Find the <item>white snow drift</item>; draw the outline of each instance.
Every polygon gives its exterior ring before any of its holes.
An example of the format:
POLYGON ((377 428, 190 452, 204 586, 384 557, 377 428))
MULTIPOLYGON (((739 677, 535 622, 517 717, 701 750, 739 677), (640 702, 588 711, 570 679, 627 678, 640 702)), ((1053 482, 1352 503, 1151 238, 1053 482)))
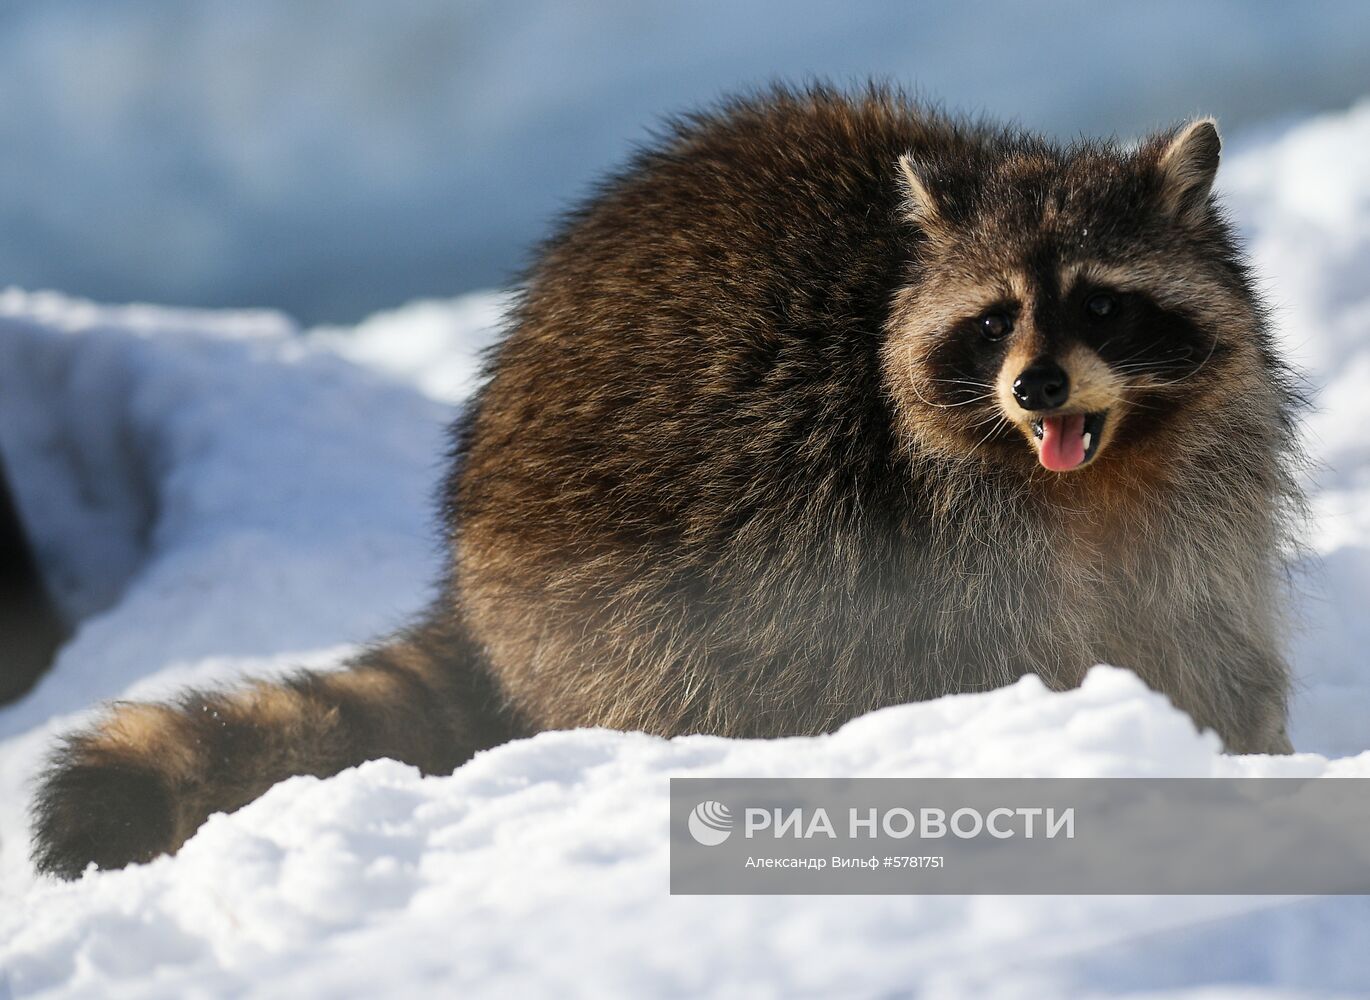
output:
POLYGON ((475 352, 496 325, 497 297, 417 304, 348 330, 297 332, 281 316, 99 307, 50 295, 0 295, 0 436, 45 560, 78 631, 41 687, 0 716, 0 996, 178 996, 188 991, 274 995, 694 995, 920 994, 925 996, 1300 995, 1365 992, 1370 903, 1360 898, 1294 900, 1150 897, 688 898, 667 895, 666 777, 732 775, 1089 776, 1370 775, 1370 615, 1370 453, 1362 434, 1370 418, 1370 104, 1254 144, 1225 168, 1226 193, 1269 282, 1283 342, 1308 370, 1318 406, 1307 427, 1318 460, 1312 549, 1321 562, 1299 574, 1302 627, 1291 652, 1301 681, 1293 716, 1294 758, 1221 757, 1216 741, 1121 669, 1097 668, 1080 691, 1051 695, 1032 677, 1001 691, 884 709, 823 738, 751 742, 692 737, 670 741, 603 731, 551 733, 484 753, 449 777, 424 778, 397 762, 377 761, 325 781, 293 778, 235 815, 214 817, 176 858, 62 885, 34 878, 26 859, 28 789, 51 735, 84 721, 100 699, 157 696, 180 686, 337 661, 349 646, 399 623, 423 602, 441 559, 429 503, 443 466, 444 426, 475 381, 475 352))

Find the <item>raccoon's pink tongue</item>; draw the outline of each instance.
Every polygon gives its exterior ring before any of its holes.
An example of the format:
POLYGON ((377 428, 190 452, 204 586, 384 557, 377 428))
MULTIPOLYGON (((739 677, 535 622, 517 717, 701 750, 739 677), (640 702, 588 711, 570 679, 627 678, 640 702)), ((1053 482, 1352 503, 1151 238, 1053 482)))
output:
POLYGON ((1068 471, 1077 467, 1084 461, 1085 453, 1084 435, 1085 414, 1042 418, 1043 432, 1039 450, 1039 457, 1043 466, 1052 471, 1068 471))

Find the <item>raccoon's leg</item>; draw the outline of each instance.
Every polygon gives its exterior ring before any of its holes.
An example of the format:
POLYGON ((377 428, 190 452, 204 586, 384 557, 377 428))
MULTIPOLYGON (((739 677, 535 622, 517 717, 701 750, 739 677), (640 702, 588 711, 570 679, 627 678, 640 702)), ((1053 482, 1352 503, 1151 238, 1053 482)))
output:
POLYGON ((1233 655, 1224 678, 1222 698, 1215 712, 1214 726, 1223 740, 1225 752, 1233 754, 1265 754, 1282 755, 1294 752, 1287 734, 1287 723, 1290 674, 1288 666, 1277 652, 1248 648, 1233 655))
POLYGON ((476 752, 520 735, 461 630, 440 625, 427 625, 360 656, 341 672, 304 672, 278 683, 260 682, 238 691, 191 691, 172 704, 118 703, 99 725, 65 739, 43 779, 36 799, 34 861, 39 870, 74 879, 93 861, 99 868, 114 868, 176 851, 212 813, 234 811, 292 775, 328 776, 368 760, 387 757, 415 765, 425 773, 448 773, 476 752))
POLYGON ((1287 733, 1283 699, 1278 708, 1272 704, 1264 706, 1257 714, 1238 728, 1232 735, 1224 737, 1224 749, 1231 754, 1260 754, 1281 755, 1292 754, 1294 749, 1287 733))

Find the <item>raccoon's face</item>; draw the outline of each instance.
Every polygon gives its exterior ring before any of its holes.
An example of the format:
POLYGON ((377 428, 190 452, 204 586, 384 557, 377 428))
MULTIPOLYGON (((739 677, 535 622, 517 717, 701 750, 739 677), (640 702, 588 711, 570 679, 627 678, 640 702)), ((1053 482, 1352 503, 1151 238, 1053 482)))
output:
POLYGON ((1258 312, 1226 228, 1209 203, 1219 152, 1218 133, 1206 119, 1128 152, 1092 145, 1063 152, 1038 144, 1007 139, 1002 150, 982 145, 934 160, 901 159, 907 213, 916 227, 914 259, 908 283, 895 296, 883 361, 904 430, 925 450, 1070 473, 1113 459, 1188 447, 1211 431, 1202 414, 1245 378, 1259 374, 1258 312))

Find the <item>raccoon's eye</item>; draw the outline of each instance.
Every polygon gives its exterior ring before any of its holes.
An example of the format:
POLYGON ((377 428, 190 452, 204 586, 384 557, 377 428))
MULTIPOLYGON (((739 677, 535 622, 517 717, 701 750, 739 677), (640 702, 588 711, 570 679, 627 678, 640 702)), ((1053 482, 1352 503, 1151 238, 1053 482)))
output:
POLYGON ((1013 319, 1004 312, 990 312, 981 317, 979 321, 980 331, 985 338, 992 341, 997 341, 1011 333, 1013 328, 1013 319))
POLYGON ((1096 293, 1088 298, 1085 304, 1087 312, 1094 318, 1101 319, 1113 316, 1118 311, 1118 299, 1110 293, 1096 293))

